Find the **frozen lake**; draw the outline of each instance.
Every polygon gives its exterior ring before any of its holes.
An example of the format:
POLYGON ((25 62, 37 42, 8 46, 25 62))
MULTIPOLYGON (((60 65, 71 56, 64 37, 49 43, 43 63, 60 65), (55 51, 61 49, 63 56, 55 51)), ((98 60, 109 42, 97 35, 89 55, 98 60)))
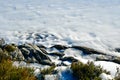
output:
MULTIPOLYGON (((58 0, 31 0, 0 0, 0 27, 1 33, 0 31, 0 36, 6 39, 7 41, 18 42, 19 38, 19 37, 14 35, 14 34, 18 35, 19 34, 13 31, 21 31, 21 33, 21 34, 25 34, 23 33, 22 32, 41 32, 39 33, 46 32, 51 33, 58 37, 60 42, 64 44, 81 45, 92 47, 94 48, 107 49, 111 48, 120 47, 120 20, 120 0, 58 0), (62 41, 66 41, 67 42, 62 42, 62 41)), ((52 41, 47 44, 55 43, 52 41)))

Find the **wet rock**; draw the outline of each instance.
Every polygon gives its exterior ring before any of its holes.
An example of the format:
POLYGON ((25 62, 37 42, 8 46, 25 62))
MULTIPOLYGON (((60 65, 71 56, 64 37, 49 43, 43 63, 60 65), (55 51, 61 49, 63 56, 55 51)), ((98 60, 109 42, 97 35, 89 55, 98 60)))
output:
POLYGON ((56 52, 52 52, 54 53, 49 53, 49 55, 54 56, 58 56, 61 57, 65 55, 62 53, 56 52))
POLYGON ((28 58, 24 60, 28 63, 39 63, 34 57, 30 57, 32 58, 28 57, 28 58))
POLYGON ((48 54, 47 53, 44 48, 43 50, 41 47, 41 50, 38 46, 30 44, 23 44, 25 45, 21 45, 20 44, 19 49, 24 48, 25 48, 31 52, 34 53, 40 53, 44 55, 44 54, 48 54))
POLYGON ((19 61, 24 60, 25 59, 21 51, 17 48, 16 49, 13 53, 15 55, 15 59, 19 61))
POLYGON ((63 45, 55 45, 50 48, 55 48, 59 50, 64 50, 68 48, 69 47, 67 47, 63 45))
POLYGON ((70 64, 69 65, 65 63, 67 62, 71 63, 73 61, 64 61, 60 64, 57 64, 57 66, 69 66, 70 64))
POLYGON ((108 58, 98 57, 97 56, 96 61, 106 61, 113 62, 119 64, 120 64, 120 57, 118 57, 112 56, 108 58))
POLYGON ((40 63, 42 60, 40 56, 38 55, 40 54, 33 53, 34 58, 40 63))
POLYGON ((92 54, 98 54, 107 55, 105 53, 98 51, 97 50, 86 47, 82 46, 74 46, 70 47, 73 48, 83 51, 84 54, 89 54, 87 55, 92 54))
POLYGON ((21 48, 23 49, 20 49, 25 59, 27 59, 29 57, 30 51, 25 48, 21 48))
MULTIPOLYGON (((49 58, 47 54, 48 54, 46 50, 43 48, 39 48, 38 46, 30 44, 25 44, 17 46, 16 45, 8 44, 10 45, 5 45, 3 49, 7 52, 7 56, 8 54, 11 58, 11 59, 15 60, 19 60, 19 61, 23 60, 27 62, 37 62, 44 65, 53 65, 53 63, 52 63, 50 58, 49 58)), ((2 52, 2 49, 1 50, 2 52)))
POLYGON ((5 43, 5 41, 2 37, 0 40, 0 47, 2 47, 5 43))
POLYGON ((46 49, 46 47, 42 45, 36 45, 37 47, 46 49))
POLYGON ((27 44, 19 45, 18 46, 19 49, 24 48, 25 48, 30 51, 35 49, 33 48, 32 44, 26 43, 27 44))
POLYGON ((36 57, 39 57, 43 60, 47 60, 51 61, 49 57, 40 51, 37 50, 33 53, 36 54, 36 57))
POLYGON ((111 60, 109 60, 115 63, 120 64, 120 58, 115 58, 111 60))
POLYGON ((64 58, 60 58, 60 60, 65 61, 75 62, 79 61, 73 57, 62 57, 64 58))
POLYGON ((38 61, 33 57, 32 57, 30 62, 33 63, 38 63, 38 61))
POLYGON ((120 52, 120 48, 115 48, 116 53, 117 52, 120 52))
POLYGON ((45 65, 51 65, 49 66, 55 65, 55 64, 48 60, 42 60, 40 63, 40 64, 45 65))
POLYGON ((44 54, 48 54, 48 53, 44 48, 40 48, 40 49, 44 54))
POLYGON ((33 46, 35 50, 34 51, 35 54, 39 54, 37 55, 40 56, 44 61, 46 59, 51 61, 50 58, 45 54, 49 54, 44 50, 46 49, 38 48, 38 47, 34 45, 35 46, 33 46))

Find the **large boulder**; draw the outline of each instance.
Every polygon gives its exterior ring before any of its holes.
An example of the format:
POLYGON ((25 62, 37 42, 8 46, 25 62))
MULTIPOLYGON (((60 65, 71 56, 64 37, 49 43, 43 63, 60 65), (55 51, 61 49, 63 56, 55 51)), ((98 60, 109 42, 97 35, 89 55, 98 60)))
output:
POLYGON ((37 60, 37 62, 39 62, 41 64, 46 64, 51 65, 51 63, 49 64, 48 62, 52 62, 51 61, 49 57, 46 55, 48 53, 44 50, 39 48, 38 46, 30 44, 23 44, 25 45, 20 45, 19 48, 23 54, 25 58, 28 58, 26 59, 30 60, 30 58, 35 57, 33 58, 37 60), (44 61, 45 59, 47 62, 44 61))

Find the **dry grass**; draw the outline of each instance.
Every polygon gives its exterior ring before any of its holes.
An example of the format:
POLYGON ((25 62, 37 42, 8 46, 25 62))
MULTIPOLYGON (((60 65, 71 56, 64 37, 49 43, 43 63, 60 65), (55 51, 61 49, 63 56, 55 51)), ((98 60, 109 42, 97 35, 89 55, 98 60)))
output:
POLYGON ((33 74, 33 70, 31 69, 26 68, 22 68, 16 67, 12 65, 12 62, 8 56, 6 56, 4 52, 0 52, 0 80, 36 80, 36 79, 33 74))

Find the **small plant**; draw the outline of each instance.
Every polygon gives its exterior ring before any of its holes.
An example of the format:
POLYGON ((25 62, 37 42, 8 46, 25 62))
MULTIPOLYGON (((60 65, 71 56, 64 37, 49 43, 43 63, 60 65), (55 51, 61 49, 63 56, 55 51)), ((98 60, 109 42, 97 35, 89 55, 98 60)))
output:
POLYGON ((95 66, 93 62, 89 62, 86 64, 81 63, 83 62, 73 62, 71 65, 71 69, 73 73, 73 74, 77 79, 78 80, 100 80, 102 79, 98 76, 102 73, 105 72, 106 73, 110 73, 104 70, 99 66, 95 66))
POLYGON ((34 72, 30 69, 26 68, 19 68, 12 66, 12 62, 8 60, 5 61, 4 60, 1 64, 0 62, 0 80, 35 80, 37 79, 33 76, 32 72, 34 72))
POLYGON ((115 75, 115 80, 120 80, 120 68, 117 68, 116 77, 115 75))
POLYGON ((5 53, 1 51, 0 54, 0 63, 5 60, 7 60, 11 58, 9 57, 5 54, 5 53))
POLYGON ((33 74, 33 70, 28 68, 16 67, 12 65, 12 61, 10 60, 8 56, 6 56, 4 52, 0 52, 0 80, 36 80, 36 79, 33 74))
POLYGON ((12 45, 6 45, 4 48, 4 50, 8 51, 6 52, 11 52, 15 51, 16 47, 12 45))

